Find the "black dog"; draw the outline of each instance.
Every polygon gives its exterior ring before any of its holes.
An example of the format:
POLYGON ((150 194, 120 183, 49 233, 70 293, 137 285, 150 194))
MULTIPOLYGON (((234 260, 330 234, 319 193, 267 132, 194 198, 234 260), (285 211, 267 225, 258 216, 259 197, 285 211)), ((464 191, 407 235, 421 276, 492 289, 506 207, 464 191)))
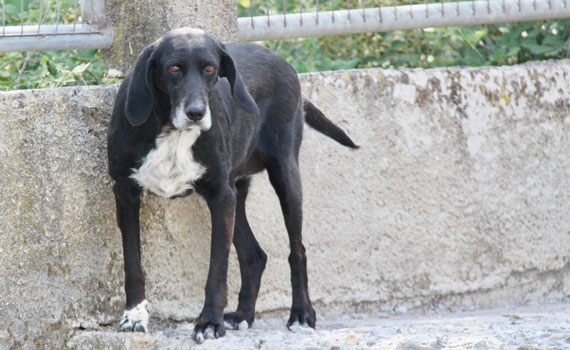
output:
POLYGON ((198 343, 209 337, 217 338, 225 334, 224 322, 235 329, 245 320, 250 327, 254 319, 255 305, 267 257, 256 241, 246 218, 245 203, 251 175, 266 169, 280 201, 290 242, 290 262, 292 290, 292 304, 288 327, 295 322, 315 327, 316 316, 308 292, 305 248, 301 240, 302 214, 302 198, 298 159, 304 121, 314 128, 348 147, 357 148, 347 135, 309 102, 302 99, 296 72, 286 61, 265 48, 250 44, 235 44, 225 47, 203 31, 190 29, 179 29, 170 32, 143 50, 132 73, 126 77, 117 94, 108 135, 108 154, 110 174, 115 181, 113 188, 116 200, 118 226, 122 232, 125 274, 126 310, 120 323, 121 330, 147 332, 148 314, 146 308, 144 275, 141 268, 139 214, 141 190, 169 198, 184 196, 195 191, 204 197, 211 212, 212 228, 210 264, 205 291, 205 302, 192 336, 198 343), (232 240, 237 252, 242 280, 237 311, 223 315, 226 303, 228 256, 232 240))

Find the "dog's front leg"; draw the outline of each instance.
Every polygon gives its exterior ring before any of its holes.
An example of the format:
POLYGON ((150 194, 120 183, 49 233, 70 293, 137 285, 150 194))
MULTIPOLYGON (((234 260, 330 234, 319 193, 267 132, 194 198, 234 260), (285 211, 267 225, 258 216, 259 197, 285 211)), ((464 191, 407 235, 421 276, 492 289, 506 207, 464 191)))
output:
POLYGON ((197 321, 194 329, 193 336, 196 342, 201 343, 208 338, 217 338, 225 335, 223 311, 227 301, 227 276, 229 252, 232 241, 234 229, 236 200, 234 190, 228 186, 215 195, 210 198, 206 198, 211 214, 212 226, 212 230, 209 271, 205 291, 205 302, 201 313, 197 321))
POLYGON ((145 283, 144 276, 141 265, 140 248, 140 230, 139 221, 140 199, 140 190, 132 184, 126 181, 119 181, 113 187, 116 203, 117 222, 122 235, 125 276, 126 310, 121 318, 119 326, 122 331, 128 331, 147 332, 148 322, 149 317, 146 308, 147 303, 145 299, 145 283))

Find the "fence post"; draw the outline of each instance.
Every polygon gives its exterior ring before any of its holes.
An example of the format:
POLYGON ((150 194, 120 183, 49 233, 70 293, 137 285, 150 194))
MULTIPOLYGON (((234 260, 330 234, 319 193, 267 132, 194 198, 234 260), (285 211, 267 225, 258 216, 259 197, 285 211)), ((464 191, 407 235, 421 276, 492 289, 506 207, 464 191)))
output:
POLYGON ((237 29, 237 0, 218 0, 214 1, 192 0, 158 0, 154 1, 138 0, 131 1, 117 0, 107 0, 105 4, 106 17, 109 24, 114 28, 115 40, 109 49, 102 50, 107 68, 107 74, 115 76, 121 76, 128 72, 140 51, 147 45, 166 32, 175 28, 187 26, 206 30, 222 41, 235 41, 237 29))

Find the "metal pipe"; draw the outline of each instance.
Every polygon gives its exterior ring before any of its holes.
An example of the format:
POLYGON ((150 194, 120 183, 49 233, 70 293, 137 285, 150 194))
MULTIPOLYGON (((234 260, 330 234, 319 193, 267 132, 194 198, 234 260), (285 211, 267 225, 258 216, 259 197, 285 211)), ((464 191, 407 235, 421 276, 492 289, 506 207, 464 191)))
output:
POLYGON ((21 23, 21 33, 23 36, 24 19, 24 11, 25 13, 24 6, 24 0, 21 0, 21 7, 20 11, 21 23))
POLYGON ((37 33, 41 32, 40 31, 43 19, 43 1, 40 0, 40 13, 38 27, 37 33))
POLYGON ((270 22, 269 13, 270 13, 269 6, 269 0, 266 0, 266 11, 267 21, 267 25, 270 26, 270 22))
POLYGON ((461 2, 435 3, 423 5, 412 5, 410 11, 399 11, 397 21, 395 17, 397 8, 384 6, 382 22, 379 17, 378 8, 368 8, 364 10, 364 17, 359 15, 361 10, 338 10, 334 12, 334 22, 331 11, 319 12, 319 24, 315 25, 315 13, 304 13, 305 24, 300 25, 299 14, 291 14, 287 15, 288 20, 287 27, 283 27, 282 16, 270 16, 271 26, 267 26, 267 20, 265 16, 249 18, 239 18, 237 39, 241 42, 306 37, 317 37, 335 35, 402 30, 418 28, 452 26, 465 26, 481 24, 490 24, 564 18, 570 17, 570 8, 565 7, 562 1, 552 2, 551 6, 545 1, 537 2, 533 0, 519 0, 520 8, 511 0, 504 8, 502 2, 498 1, 477 0, 472 2, 461 2), (455 15, 456 11, 459 7, 459 15, 455 15), (254 22, 254 28, 252 28, 250 21, 254 22))
POLYGON ((318 26, 319 22, 318 24, 319 14, 319 0, 316 0, 316 22, 315 22, 318 26))
POLYGON ((0 52, 31 51, 66 50, 77 49, 86 49, 109 48, 113 41, 113 31, 109 28, 102 29, 97 32, 90 32, 90 26, 77 24, 74 32, 73 24, 68 25, 59 25, 57 35, 55 32, 55 25, 42 25, 40 35, 37 34, 37 26, 11 27, 6 27, 5 36, 0 36, 0 52))
POLYGON ((74 9, 73 26, 73 32, 75 32, 76 25, 77 23, 78 13, 77 8, 78 0, 74 0, 74 9))
POLYGON ((60 20, 61 0, 57 0, 57 13, 55 29, 55 33, 58 33, 59 24, 60 20))
POLYGON ((287 13, 286 4, 286 0, 283 0, 283 26, 286 27, 287 27, 287 19, 286 17, 287 13))
POLYGON ((5 34, 6 20, 5 2, 5 0, 2 0, 2 6, 3 22, 3 35, 5 34))

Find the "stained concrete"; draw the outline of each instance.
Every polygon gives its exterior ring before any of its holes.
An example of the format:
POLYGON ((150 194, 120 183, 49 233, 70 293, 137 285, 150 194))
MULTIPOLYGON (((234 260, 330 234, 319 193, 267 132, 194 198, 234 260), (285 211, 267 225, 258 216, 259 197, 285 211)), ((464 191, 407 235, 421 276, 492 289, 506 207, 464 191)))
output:
MULTIPOLYGON (((570 204, 570 98, 570 61, 557 61, 510 67, 418 70, 369 70, 301 75, 303 93, 352 136, 362 149, 352 152, 307 127, 301 154, 305 214, 304 236, 309 262, 309 289, 319 315, 339 315, 346 312, 417 311, 490 307, 504 304, 566 300, 569 294, 570 204)), ((106 167, 105 132, 117 86, 7 92, 0 95, 0 224, 2 241, 0 247, 0 349, 62 348, 81 329, 116 324, 124 307, 122 259, 119 231, 116 227, 111 186, 106 167)), ((165 322, 189 321, 200 312, 207 269, 209 238, 209 214, 203 201, 196 196, 171 201, 145 196, 142 211, 143 266, 147 277, 147 295, 152 316, 151 332, 165 322)), ((250 222, 269 258, 260 293, 257 311, 265 315, 285 315, 290 303, 287 237, 276 197, 263 174, 255 178, 248 204, 250 222)), ((229 309, 235 308, 239 283, 237 263, 233 252, 229 283, 229 309)))

